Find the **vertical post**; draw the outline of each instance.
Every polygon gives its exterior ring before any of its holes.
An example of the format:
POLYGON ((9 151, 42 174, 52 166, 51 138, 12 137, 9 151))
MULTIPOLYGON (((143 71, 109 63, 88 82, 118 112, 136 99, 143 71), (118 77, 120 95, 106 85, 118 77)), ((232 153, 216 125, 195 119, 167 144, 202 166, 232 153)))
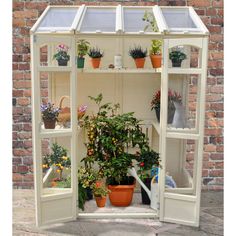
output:
POLYGON ((159 181, 160 185, 160 220, 163 221, 164 217, 164 197, 165 183, 166 163, 166 138, 167 122, 168 102, 168 58, 169 44, 169 40, 167 39, 163 39, 163 61, 161 79, 161 101, 160 122, 160 151, 161 163, 162 167, 160 170, 160 177, 159 181))
POLYGON ((73 36, 70 41, 71 49, 71 66, 70 81, 71 101, 70 99, 71 115, 71 127, 72 131, 71 142, 71 178, 72 198, 72 204, 73 218, 76 219, 77 215, 77 209, 76 205, 78 190, 77 169, 77 157, 78 135, 78 126, 77 109, 78 105, 77 98, 77 69, 76 64, 74 59, 76 55, 75 53, 76 51, 76 41, 75 36, 73 36))
POLYGON ((40 201, 42 190, 42 171, 41 166, 42 168, 41 147, 41 141, 39 137, 40 129, 40 79, 38 70, 39 62, 39 47, 36 41, 38 36, 32 34, 30 35, 31 49, 31 74, 32 96, 32 129, 33 151, 34 174, 35 203, 37 204, 35 205, 36 213, 36 226, 40 226, 42 221, 41 216, 41 205, 40 201))

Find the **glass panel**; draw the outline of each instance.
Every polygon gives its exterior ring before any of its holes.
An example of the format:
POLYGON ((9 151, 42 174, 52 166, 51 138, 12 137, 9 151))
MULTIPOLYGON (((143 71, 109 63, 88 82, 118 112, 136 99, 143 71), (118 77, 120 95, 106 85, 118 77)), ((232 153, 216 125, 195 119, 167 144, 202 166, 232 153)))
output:
POLYGON ((66 189, 71 188, 71 158, 70 154, 71 146, 70 138, 66 137, 62 137, 60 138, 50 138, 52 139, 46 138, 41 140, 42 162, 42 174, 43 194, 47 195, 50 194, 54 194, 61 191, 66 189))
POLYGON ((41 22, 37 30, 38 31, 44 31, 53 30, 53 28, 59 28, 62 30, 68 30, 71 26, 78 10, 78 8, 51 8, 41 22), (50 28, 52 29, 47 29, 50 28))
POLYGON ((189 13, 189 9, 185 8, 176 9, 169 9, 161 8, 162 12, 168 27, 171 29, 171 28, 175 28, 175 30, 180 31, 181 29, 188 28, 192 28, 193 31, 200 31, 200 29, 197 29, 197 27, 193 21, 189 13))
POLYGON ((182 75, 174 74, 169 76, 169 80, 168 109, 168 127, 170 131, 172 130, 187 131, 193 129, 197 129, 198 109, 198 101, 199 79, 199 75, 182 75))
POLYGON ((102 8, 98 9, 92 8, 88 8, 86 11, 85 16, 82 23, 80 31, 83 32, 93 32, 99 30, 97 31, 108 32, 115 32, 116 18, 116 10, 115 8, 113 9, 102 8))
MULTIPOLYGON (((127 32, 135 32, 144 31, 145 28, 147 24, 143 19, 145 12, 145 11, 150 12, 152 12, 152 9, 124 9, 124 31, 127 32)), ((147 32, 152 32, 152 31, 149 26, 149 29, 148 27, 147 32)))
POLYGON ((167 138, 167 142, 166 147, 167 145, 166 156, 166 189, 170 191, 178 192, 180 188, 185 189, 183 193, 194 193, 193 189, 196 183, 194 181, 196 173, 195 171, 196 159, 198 154, 197 149, 198 142, 194 140, 186 139, 188 140, 180 139, 167 138), (189 192, 185 191, 189 188, 189 192))
POLYGON ((48 131, 52 130, 56 130, 64 128, 70 128, 70 119, 71 115, 70 104, 70 73, 64 72, 58 72, 50 73, 40 72, 40 84, 41 106, 41 112, 42 126, 41 124, 42 131, 46 129, 48 131), (55 128, 49 125, 47 121, 45 121, 43 117, 48 118, 52 118, 48 120, 55 121, 55 128), (56 111, 59 107, 60 109, 59 113, 56 111), (51 103, 54 107, 49 108, 51 103))

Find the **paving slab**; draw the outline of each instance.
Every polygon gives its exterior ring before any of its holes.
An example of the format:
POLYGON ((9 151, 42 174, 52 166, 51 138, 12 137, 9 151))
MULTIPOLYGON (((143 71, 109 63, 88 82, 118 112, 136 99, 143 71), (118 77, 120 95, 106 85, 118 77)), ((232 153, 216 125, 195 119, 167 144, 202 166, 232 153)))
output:
POLYGON ((164 223, 154 219, 102 219, 98 220, 94 219, 86 220, 78 220, 65 223, 55 224, 45 227, 37 228, 35 225, 35 215, 34 192, 33 190, 15 190, 13 192, 13 235, 26 236, 40 236, 44 235, 53 236, 70 236, 74 235, 85 236, 204 236, 223 235, 223 219, 224 215, 223 208, 223 192, 203 192, 202 195, 200 221, 200 225, 198 228, 194 227, 183 226, 175 224, 164 223))

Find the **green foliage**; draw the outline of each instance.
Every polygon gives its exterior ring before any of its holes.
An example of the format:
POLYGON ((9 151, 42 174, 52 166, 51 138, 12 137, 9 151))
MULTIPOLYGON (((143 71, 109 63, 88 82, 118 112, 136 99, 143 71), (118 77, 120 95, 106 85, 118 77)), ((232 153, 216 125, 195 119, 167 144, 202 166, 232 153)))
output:
POLYGON ((89 42, 83 39, 82 39, 78 41, 77 47, 77 51, 78 57, 83 58, 88 52, 90 44, 89 42))
POLYGON ((60 181, 57 181, 57 183, 56 187, 59 188, 70 188, 71 186, 71 177, 70 176, 68 177, 64 180, 60 181))
POLYGON ((78 198, 79 208, 83 210, 84 212, 84 206, 86 199, 87 195, 86 193, 86 189, 84 188, 83 188, 82 184, 79 183, 78 188, 78 198))
POLYGON ((57 120, 60 110, 59 108, 53 106, 55 105, 49 102, 46 104, 41 104, 40 108, 41 112, 42 118, 48 120, 57 120))
POLYGON ((144 149, 142 149, 140 154, 138 153, 136 158, 137 162, 139 168, 138 173, 141 179, 143 180, 146 178, 150 178, 150 172, 153 166, 159 166, 160 157, 158 153, 153 150, 152 150, 148 147, 144 149))
POLYGON ((109 190, 108 190, 106 186, 101 182, 96 182, 92 187, 93 193, 95 197, 103 197, 107 196, 107 194, 111 191, 109 190))
POLYGON ((136 46, 133 48, 129 49, 129 55, 134 59, 141 58, 145 58, 147 55, 147 49, 143 50, 141 46, 136 46))
POLYGON ((89 57, 94 58, 100 58, 104 56, 104 55, 103 51, 102 53, 100 49, 96 47, 97 48, 92 47, 94 48, 90 48, 88 52, 89 57))
POLYGON ((119 104, 112 105, 109 103, 101 104, 103 97, 101 93, 96 97, 90 97, 98 106, 98 111, 96 115, 86 116, 84 120, 84 125, 87 131, 88 143, 86 143, 87 149, 87 156, 82 160, 86 163, 92 163, 96 161, 98 163, 101 173, 108 178, 114 178, 118 183, 127 176, 127 172, 128 168, 132 167, 132 162, 135 158, 135 154, 128 153, 128 146, 137 146, 140 150, 148 145, 147 139, 141 129, 140 124, 140 120, 136 119, 133 112, 121 114, 118 113, 119 104))
POLYGON ((144 15, 142 19, 144 21, 148 23, 145 27, 144 30, 145 31, 146 31, 151 28, 151 29, 153 32, 157 32, 159 31, 158 28, 153 12, 151 12, 145 11, 144 15))
POLYGON ((169 59, 173 61, 181 61, 187 58, 186 54, 177 49, 178 50, 171 51, 169 54, 169 59))
POLYGON ((150 51, 149 50, 150 54, 155 55, 159 55, 161 54, 162 46, 162 41, 160 40, 150 40, 152 41, 150 51))
POLYGON ((68 46, 64 45, 65 44, 61 44, 56 47, 57 52, 54 54, 53 59, 56 59, 58 62, 58 60, 62 60, 69 61, 70 59, 70 55, 68 55, 68 48, 69 50, 68 46))
POLYGON ((57 170, 60 174, 60 181, 62 178, 62 173, 64 168, 67 168, 71 166, 71 162, 70 159, 67 155, 67 150, 63 147, 57 144, 58 143, 53 143, 51 148, 52 152, 44 157, 43 162, 45 167, 55 166, 57 170))

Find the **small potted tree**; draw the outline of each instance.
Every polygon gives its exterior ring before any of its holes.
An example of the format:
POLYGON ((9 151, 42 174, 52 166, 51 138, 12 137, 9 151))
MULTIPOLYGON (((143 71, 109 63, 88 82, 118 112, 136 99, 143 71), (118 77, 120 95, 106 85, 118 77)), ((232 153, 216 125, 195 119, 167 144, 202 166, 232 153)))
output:
POLYGON ((109 197, 111 204, 115 206, 127 206, 131 204, 135 185, 134 177, 128 176, 128 169, 132 167, 136 156, 135 154, 129 153, 129 146, 136 147, 140 150, 147 144, 147 139, 140 126, 140 121, 134 117, 134 113, 133 112, 122 114, 118 113, 119 104, 111 105, 110 103, 102 104, 102 94, 100 94, 96 97, 90 97, 98 106, 98 113, 91 116, 86 116, 84 119, 84 126, 87 131, 88 140, 87 147, 87 154, 86 159, 92 161, 97 162, 99 167, 99 172, 103 174, 107 179, 108 189, 110 190, 109 197))
POLYGON ((56 48, 56 51, 58 51, 54 54, 53 59, 56 59, 58 61, 58 65, 61 66, 67 66, 68 62, 70 59, 70 55, 68 53, 69 47, 63 44, 59 44, 56 48))
POLYGON ((140 46, 135 46, 134 48, 130 48, 129 50, 129 54, 134 60, 137 68, 143 68, 145 63, 145 59, 147 55, 147 49, 142 49, 142 47, 140 46))
POLYGON ((178 49, 175 49, 169 53, 169 58, 172 62, 172 67, 181 67, 181 65, 182 61, 186 59, 187 57, 185 53, 181 52, 181 50, 177 48, 178 49))
POLYGON ((53 180, 52 185, 52 186, 56 186, 57 185, 56 182, 58 181, 60 182, 67 179, 65 178, 64 180, 63 173, 64 169, 68 169, 71 167, 71 163, 70 159, 67 154, 67 149, 61 146, 57 143, 53 143, 51 147, 51 153, 44 156, 43 161, 43 168, 52 168, 57 174, 58 172, 58 177, 53 180))
POLYGON ((50 102, 49 102, 45 104, 41 104, 41 106, 40 108, 42 117, 44 124, 45 129, 54 129, 56 124, 56 123, 60 110, 59 108, 53 106, 55 105, 50 102))
POLYGON ((93 68, 99 68, 101 60, 101 59, 104 55, 103 51, 102 53, 101 51, 98 47, 94 48, 95 47, 91 48, 90 48, 88 52, 88 54, 91 59, 91 63, 93 68))
MULTIPOLYGON (((160 40, 154 39, 152 40, 151 41, 151 47, 149 53, 151 61, 153 68, 160 68, 161 66, 162 53, 161 55, 162 41, 160 40)), ((154 32, 158 32, 159 31, 157 25, 154 15, 152 12, 145 11, 144 15, 142 19, 142 20, 147 22, 148 24, 145 26, 144 31, 146 31, 149 29, 150 29, 154 32)))
POLYGON ((77 62, 77 68, 84 68, 84 63, 85 59, 84 57, 88 52, 90 43, 87 41, 83 39, 82 39, 78 41, 77 46, 77 55, 78 53, 77 62))

